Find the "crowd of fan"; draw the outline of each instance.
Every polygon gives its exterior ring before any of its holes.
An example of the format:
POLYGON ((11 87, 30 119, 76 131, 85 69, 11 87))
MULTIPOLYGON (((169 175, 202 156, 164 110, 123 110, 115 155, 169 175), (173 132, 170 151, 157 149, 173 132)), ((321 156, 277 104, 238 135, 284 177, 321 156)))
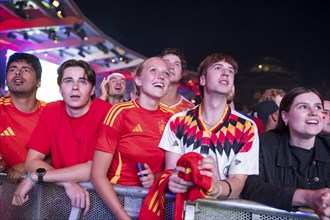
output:
MULTIPOLYGON (((84 215, 90 210, 89 192, 79 182, 91 181, 96 191, 104 203, 118 219, 130 219, 113 190, 113 184, 151 188, 147 197, 153 197, 158 193, 160 203, 163 193, 159 191, 161 183, 166 185, 161 188, 186 198, 203 198, 224 199, 241 198, 255 201, 284 210, 295 211, 307 206, 322 219, 330 219, 330 100, 325 100, 315 88, 296 87, 287 92, 274 88, 266 90, 250 113, 235 111, 235 93, 234 80, 238 71, 238 65, 235 59, 226 54, 214 53, 205 58, 198 67, 199 88, 203 102, 196 106, 177 92, 178 86, 187 63, 182 52, 175 48, 167 48, 156 57, 148 58, 137 67, 134 79, 135 88, 130 101, 125 101, 126 79, 122 73, 113 73, 104 78, 100 86, 100 96, 95 98, 96 74, 89 64, 81 60, 67 60, 58 69, 57 81, 63 100, 47 103, 37 100, 36 94, 41 82, 42 68, 38 58, 31 54, 15 53, 9 58, 6 69, 6 83, 9 89, 8 94, 0 98, 0 172, 6 172, 8 181, 16 184, 23 177, 13 196, 12 205, 22 205, 29 199, 28 194, 37 183, 50 182, 63 186, 74 207, 84 208, 84 215), (194 176, 204 179, 194 182, 194 176)), ((147 207, 161 206, 146 199, 140 218, 152 215, 162 217, 161 209, 147 207)))

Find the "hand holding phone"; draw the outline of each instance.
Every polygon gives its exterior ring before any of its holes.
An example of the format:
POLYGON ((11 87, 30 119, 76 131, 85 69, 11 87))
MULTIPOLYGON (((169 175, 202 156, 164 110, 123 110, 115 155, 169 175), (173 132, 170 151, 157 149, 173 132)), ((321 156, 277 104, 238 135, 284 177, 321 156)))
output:
MULTIPOLYGON (((139 161, 137 164, 139 172, 141 172, 143 170, 142 165, 139 161)), ((142 177, 147 176, 145 174, 141 174, 142 177)))

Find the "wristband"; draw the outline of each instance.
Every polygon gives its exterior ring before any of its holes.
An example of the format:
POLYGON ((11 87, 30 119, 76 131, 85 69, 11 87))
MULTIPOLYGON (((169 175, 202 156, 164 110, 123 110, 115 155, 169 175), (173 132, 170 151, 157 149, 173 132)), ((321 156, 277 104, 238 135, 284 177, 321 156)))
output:
POLYGON ((36 182, 36 180, 32 178, 31 173, 32 172, 28 171, 28 176, 31 181, 35 184, 39 183, 38 182, 37 180, 36 182))
POLYGON ((215 196, 213 197, 217 199, 220 195, 221 195, 222 191, 223 190, 221 185, 219 181, 219 188, 220 186, 219 193, 215 196))
MULTIPOLYGON (((210 198, 217 199, 221 194, 223 190, 221 185, 220 182, 221 181, 216 182, 219 183, 219 188, 220 186, 219 191, 216 195, 212 195, 211 191, 209 194, 207 194, 208 198, 210 198)), ((218 188, 218 186, 216 183, 214 188, 218 188)))
POLYGON ((229 192, 226 198, 224 199, 228 199, 232 192, 232 188, 230 183, 226 180, 221 180, 227 183, 229 188, 229 192))

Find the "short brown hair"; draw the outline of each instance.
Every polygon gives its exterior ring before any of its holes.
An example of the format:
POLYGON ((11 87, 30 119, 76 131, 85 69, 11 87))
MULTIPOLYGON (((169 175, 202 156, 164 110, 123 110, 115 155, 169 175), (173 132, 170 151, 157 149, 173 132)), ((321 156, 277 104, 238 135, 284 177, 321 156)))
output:
POLYGON ((172 54, 176 56, 180 59, 182 68, 182 73, 183 71, 187 66, 187 62, 185 56, 183 52, 177 48, 168 48, 164 49, 160 54, 160 56, 162 59, 165 55, 172 54))
MULTIPOLYGON (((64 70, 70 67, 80 67, 84 69, 87 80, 91 83, 93 87, 95 86, 96 82, 96 73, 88 63, 82 60, 69 59, 62 64, 61 64, 57 70, 58 75, 57 79, 57 83, 60 87, 61 82, 62 82, 64 70)), ((95 94, 93 94, 92 97, 93 100, 95 98, 95 94)))
POLYGON ((217 62, 222 61, 229 63, 233 67, 235 75, 237 74, 238 70, 238 64, 236 60, 229 55, 221 53, 216 53, 211 55, 210 55, 203 60, 199 66, 197 70, 199 81, 199 88, 201 96, 204 97, 203 85, 202 87, 200 84, 200 77, 202 76, 206 76, 207 74, 207 69, 212 65, 217 62))

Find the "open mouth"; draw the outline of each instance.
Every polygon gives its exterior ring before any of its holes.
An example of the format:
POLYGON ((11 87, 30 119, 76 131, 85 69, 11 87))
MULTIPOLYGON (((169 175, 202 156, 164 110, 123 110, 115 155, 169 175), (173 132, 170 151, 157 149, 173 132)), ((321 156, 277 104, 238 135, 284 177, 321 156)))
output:
POLYGON ((164 84, 162 83, 153 83, 153 86, 156 87, 160 88, 164 88, 164 84))
POLYGON ((306 123, 309 124, 315 124, 315 125, 319 123, 317 120, 307 120, 306 123))
POLYGON ((16 84, 21 84, 25 82, 21 79, 15 79, 13 82, 16 84))
POLYGON ((226 80, 220 80, 220 82, 219 80, 220 84, 228 85, 230 83, 226 80))

